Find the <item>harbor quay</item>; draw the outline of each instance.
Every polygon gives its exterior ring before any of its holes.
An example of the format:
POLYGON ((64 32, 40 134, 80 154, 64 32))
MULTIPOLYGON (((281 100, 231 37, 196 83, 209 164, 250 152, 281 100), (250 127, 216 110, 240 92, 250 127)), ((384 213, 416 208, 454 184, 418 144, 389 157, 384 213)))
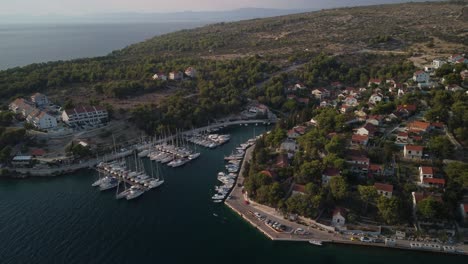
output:
MULTIPOLYGON (((132 145, 123 151, 108 154, 101 158, 96 158, 84 160, 80 160, 76 163, 70 164, 65 164, 54 167, 36 166, 32 168, 10 167, 3 168, 8 172, 8 176, 16 178, 33 177, 38 177, 57 176, 66 174, 83 169, 93 168, 102 161, 112 161, 124 158, 133 154, 135 150, 140 151, 150 148, 153 144, 157 144, 169 141, 176 137, 176 134, 165 138, 154 141, 150 143, 132 145)), ((277 122, 276 117, 271 119, 240 120, 221 119, 214 123, 207 126, 201 127, 179 133, 184 136, 187 136, 217 128, 227 127, 228 126, 252 124, 261 124, 265 125, 277 122)))
POLYGON ((252 157, 255 144, 246 150, 245 156, 242 162, 238 178, 231 192, 231 198, 225 201, 225 205, 227 206, 271 240, 276 241, 292 241, 301 242, 318 241, 324 243, 344 244, 348 245, 377 247, 402 250, 414 250, 428 252, 464 255, 468 255, 468 245, 458 245, 454 247, 459 251, 451 252, 421 248, 411 248, 412 241, 397 239, 393 245, 389 245, 382 243, 373 243, 351 240, 353 236, 339 233, 331 230, 334 228, 327 229, 315 227, 313 221, 302 217, 303 222, 311 221, 309 226, 288 220, 279 212, 274 208, 259 204, 249 199, 243 190, 245 164, 249 162, 252 157), (265 223, 265 218, 274 222, 280 223, 288 228, 280 232, 265 223), (294 232, 301 229, 302 233, 294 232), (260 214, 263 218, 258 217, 260 214))

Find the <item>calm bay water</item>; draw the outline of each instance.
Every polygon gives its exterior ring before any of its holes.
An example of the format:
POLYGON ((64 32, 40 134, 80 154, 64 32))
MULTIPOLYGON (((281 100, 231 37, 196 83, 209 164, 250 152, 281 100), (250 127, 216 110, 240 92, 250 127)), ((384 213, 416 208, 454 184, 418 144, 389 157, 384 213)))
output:
POLYGON ((170 23, 160 23, 140 24, 136 23, 128 24, 72 24, 50 25, 0 25, 0 70, 35 63, 59 60, 63 60, 86 57, 102 56, 107 54, 114 50, 121 49, 131 44, 143 41, 154 36, 178 30, 192 28, 203 25, 205 23, 180 23, 172 22, 170 23))
POLYGON ((388 263, 462 263, 463 258, 413 252, 359 247, 327 245, 321 248, 298 242, 272 242, 225 206, 211 202, 217 172, 223 169, 224 163, 222 157, 228 154, 240 143, 260 132, 266 128, 252 126, 231 128, 232 140, 227 144, 214 150, 201 149, 202 155, 198 160, 178 169, 162 168, 166 183, 159 188, 146 193, 134 201, 115 200, 113 191, 101 192, 90 186, 96 177, 94 171, 84 171, 63 177, 44 179, 0 180, 0 263, 7 263, 221 263, 294 263, 388 263))

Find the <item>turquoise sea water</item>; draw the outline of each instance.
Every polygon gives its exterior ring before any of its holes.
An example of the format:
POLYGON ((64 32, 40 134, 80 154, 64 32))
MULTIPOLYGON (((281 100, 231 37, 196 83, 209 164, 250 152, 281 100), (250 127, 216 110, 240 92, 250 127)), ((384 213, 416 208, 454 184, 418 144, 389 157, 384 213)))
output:
POLYGON ((0 70, 18 66, 23 66, 28 64, 59 60, 65 60, 86 57, 103 56, 114 50, 121 49, 131 44, 143 41, 157 35, 179 30, 192 28, 206 24, 202 22, 190 23, 167 22, 169 23, 151 23, 143 24, 139 23, 119 24, 64 24, 54 25, 50 24, 28 25, 4 25, 0 24, 0 70))
POLYGON ((207 263, 372 263, 425 263, 466 263, 466 258, 415 252, 362 247, 330 245, 322 247, 314 247, 307 243, 291 242, 272 242, 225 206, 211 202, 217 172, 224 168, 223 156, 228 154, 240 143, 260 132, 264 127, 249 126, 231 128, 232 140, 227 144, 214 150, 200 149, 203 155, 194 162, 177 169, 162 168, 166 183, 159 188, 146 193, 133 201, 115 200, 113 191, 101 192, 90 186, 96 176, 93 171, 82 171, 74 174, 56 178, 15 180, 11 179, 0 179, 0 263, 207 263))

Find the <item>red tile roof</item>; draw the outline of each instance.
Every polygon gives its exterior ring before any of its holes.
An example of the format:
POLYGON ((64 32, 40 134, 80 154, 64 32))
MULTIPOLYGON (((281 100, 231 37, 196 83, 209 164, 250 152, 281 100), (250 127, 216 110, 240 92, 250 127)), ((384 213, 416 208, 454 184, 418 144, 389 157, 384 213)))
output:
POLYGON ((421 166, 421 170, 423 174, 433 174, 434 172, 433 173, 433 168, 431 167, 425 166, 421 166))
POLYGON ((427 183, 441 185, 445 185, 445 179, 437 178, 423 178, 423 183, 427 183))
POLYGON ((323 172, 322 174, 326 176, 338 176, 340 175, 340 171, 338 169, 334 168, 326 168, 323 172))
POLYGON ((409 123, 407 127, 411 129, 413 129, 425 131, 429 129, 431 124, 427 122, 421 121, 414 121, 410 123, 409 123))
POLYGON ((388 192, 392 193, 393 191, 393 185, 381 183, 375 183, 374 186, 377 190, 388 192))
POLYGON ((407 150, 414 151, 423 151, 424 147, 423 146, 411 145, 405 145, 405 149, 407 150))
POLYGON ((293 186, 292 190, 296 192, 305 193, 305 185, 293 184, 293 186))
POLYGON ((353 134, 352 137, 352 141, 355 142, 364 142, 369 140, 369 137, 367 135, 363 135, 353 134))
POLYGON ((442 202, 442 197, 440 195, 425 193, 414 192, 414 197, 416 201, 416 203, 418 203, 423 200, 427 198, 431 197, 435 200, 439 202, 442 202))

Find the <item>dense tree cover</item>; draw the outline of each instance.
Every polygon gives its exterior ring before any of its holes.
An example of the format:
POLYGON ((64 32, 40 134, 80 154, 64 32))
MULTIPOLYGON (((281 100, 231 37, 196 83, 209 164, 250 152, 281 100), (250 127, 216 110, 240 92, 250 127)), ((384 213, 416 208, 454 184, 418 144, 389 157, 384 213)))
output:
POLYGON ((447 215, 446 212, 446 208, 442 205, 444 204, 440 202, 431 197, 429 197, 417 203, 417 213, 420 218, 427 220, 438 220, 445 219, 447 215))
POLYGON ((4 163, 9 162, 12 149, 12 147, 21 142, 23 142, 26 136, 26 130, 24 129, 14 129, 2 127, 0 127, 0 162, 4 163))
POLYGON ((92 155, 92 153, 89 146, 84 146, 80 144, 74 144, 72 141, 72 143, 66 150, 67 152, 72 154, 75 158, 81 158, 88 157, 92 155))
POLYGON ((360 198, 363 203, 363 212, 364 214, 368 211, 367 210, 369 203, 374 202, 378 195, 376 188, 373 186, 369 186, 359 185, 358 187, 358 191, 360 198))
POLYGON ((343 177, 333 177, 330 181, 329 185, 333 198, 337 201, 345 199, 349 194, 348 185, 345 178, 343 177))
POLYGON ((238 113, 247 101, 246 93, 249 88, 265 78, 264 73, 273 72, 275 68, 261 61, 254 57, 239 59, 228 61, 207 61, 198 73, 197 81, 193 82, 194 87, 188 92, 197 96, 188 96, 187 92, 179 92, 162 101, 159 106, 142 106, 138 107, 132 111, 132 120, 136 123, 138 127, 144 129, 148 134, 161 133, 173 128, 185 129, 197 126, 206 125, 214 119, 222 117, 234 113, 238 113))
POLYGON ((377 199, 377 206, 379 213, 380 217, 388 224, 396 224, 401 222, 402 218, 402 208, 400 200, 394 197, 390 198, 387 198, 382 196, 377 199))
POLYGON ((428 147, 431 153, 437 158, 442 159, 446 159, 452 157, 454 148, 452 144, 449 139, 445 136, 435 136, 431 138, 430 139, 428 143, 428 147))
POLYGON ((464 141, 468 140, 468 95, 463 92, 455 92, 455 93, 443 90, 439 90, 437 91, 432 91, 430 95, 428 96, 431 109, 425 113, 425 118, 429 121, 433 122, 440 121, 446 123, 450 131, 452 131, 459 140, 464 141))
POLYGON ((453 64, 449 64, 447 63, 438 68, 435 72, 436 76, 444 79, 444 83, 445 85, 456 84, 460 84, 462 80, 461 77, 460 72, 468 68, 466 64, 462 63, 453 64))

